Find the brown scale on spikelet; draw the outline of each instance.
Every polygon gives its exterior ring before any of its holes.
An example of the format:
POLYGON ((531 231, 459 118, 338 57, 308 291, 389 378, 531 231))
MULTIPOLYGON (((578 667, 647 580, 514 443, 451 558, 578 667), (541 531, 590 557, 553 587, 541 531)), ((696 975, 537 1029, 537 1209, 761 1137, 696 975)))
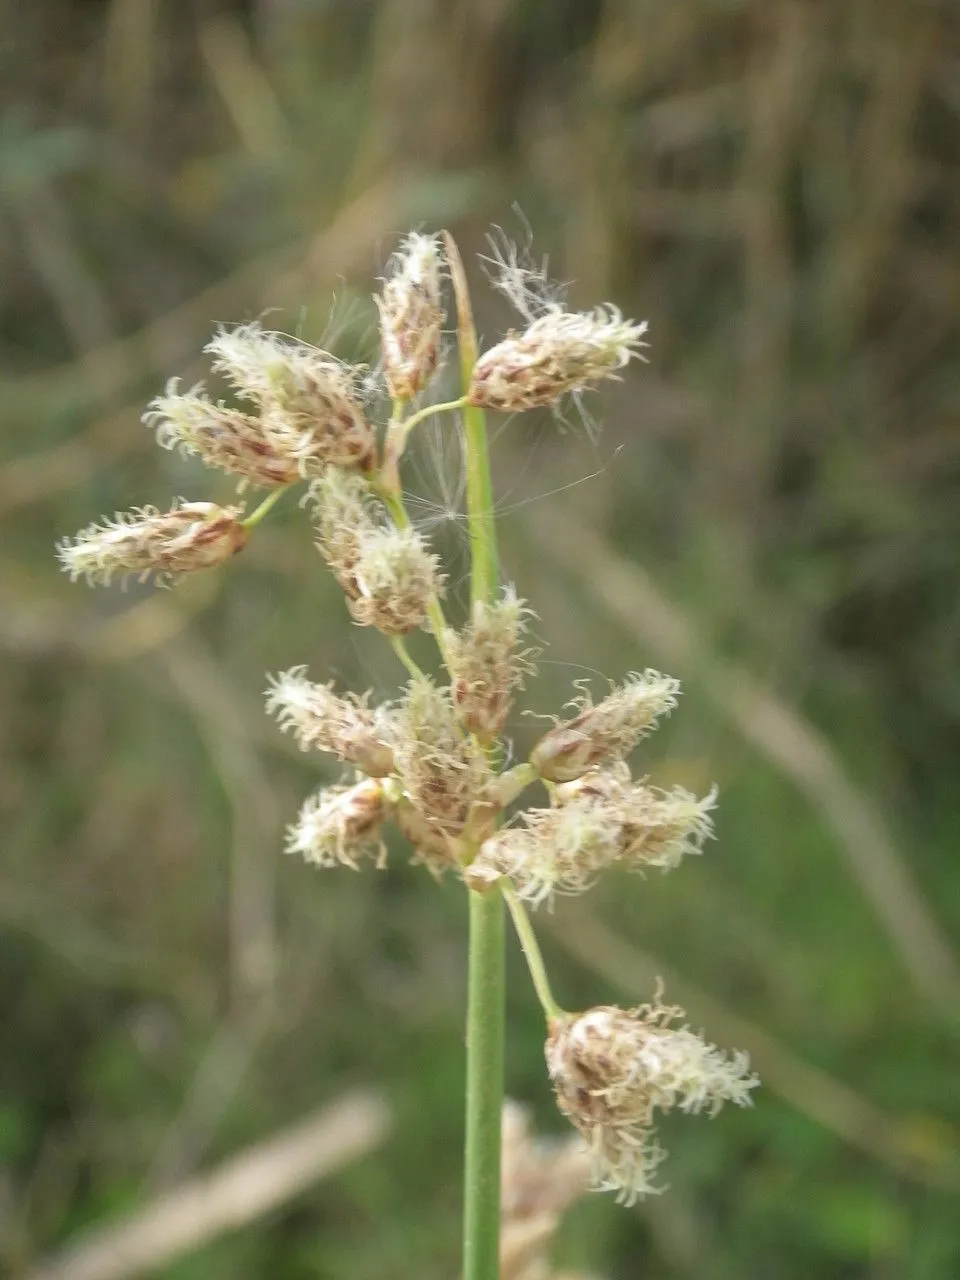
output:
POLYGON ((183 394, 177 391, 178 379, 171 379, 164 394, 151 400, 142 420, 156 431, 157 442, 164 448, 199 457, 203 462, 259 487, 274 488, 296 482, 300 477, 300 463, 290 441, 266 431, 260 418, 212 401, 199 384, 183 394))
POLYGON ((239 519, 241 508, 225 508, 209 502, 182 502, 166 513, 149 506, 118 514, 98 524, 94 523, 57 544, 57 554, 62 567, 74 581, 83 576, 91 584, 108 584, 114 575, 136 575, 142 582, 153 575, 166 582, 180 575, 216 566, 243 548, 247 540, 247 532, 239 519))

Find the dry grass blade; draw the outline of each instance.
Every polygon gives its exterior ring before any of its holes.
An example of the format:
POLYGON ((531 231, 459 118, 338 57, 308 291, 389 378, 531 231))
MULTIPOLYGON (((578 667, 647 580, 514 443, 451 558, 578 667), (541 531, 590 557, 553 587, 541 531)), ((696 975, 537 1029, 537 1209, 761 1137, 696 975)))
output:
POLYGON ((899 953, 919 990, 952 1018, 960 1004, 960 966, 949 943, 912 880, 879 814, 865 796, 852 784, 827 740, 805 719, 747 671, 718 661, 700 643, 693 622, 663 594, 643 568, 616 555, 599 535, 566 512, 562 516, 545 513, 530 525, 538 551, 576 574, 584 592, 645 644, 661 651, 678 670, 688 670, 743 737, 798 786, 833 833, 856 880, 899 953))
POLYGON ((241 1227, 295 1196, 312 1184, 377 1147, 385 1139, 391 1120, 385 1101, 376 1093, 356 1092, 347 1095, 288 1130, 250 1148, 207 1175, 182 1184, 117 1224, 90 1233, 71 1247, 23 1276, 21 1280, 116 1280, 156 1270, 224 1232, 241 1227))

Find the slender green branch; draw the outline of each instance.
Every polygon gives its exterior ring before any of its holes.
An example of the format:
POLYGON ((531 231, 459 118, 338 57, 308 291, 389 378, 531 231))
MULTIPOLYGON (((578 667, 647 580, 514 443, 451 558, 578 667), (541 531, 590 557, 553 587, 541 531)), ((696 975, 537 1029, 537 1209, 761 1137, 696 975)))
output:
POLYGON ((402 637, 393 635, 390 639, 391 646, 405 668, 414 679, 422 680, 426 678, 424 673, 412 657, 402 637))
POLYGON ((465 397, 453 401, 427 405, 404 420, 403 413, 407 402, 395 401, 386 435, 381 475, 383 487, 395 493, 401 492, 399 473, 399 465, 411 432, 420 421, 432 415, 454 411, 463 407, 466 402, 465 397))
POLYGON ((498 775, 496 783, 496 798, 500 805, 505 807, 511 803, 530 785, 537 780, 539 776, 535 767, 528 763, 522 763, 498 775))
POLYGON ((504 879, 499 882, 500 891, 507 904, 519 940, 525 957, 533 984, 547 1020, 562 1016, 564 1012, 553 997, 541 951, 528 915, 523 905, 510 885, 508 880, 504 879))
POLYGON ((244 529, 250 530, 260 523, 287 490, 293 486, 285 485, 270 492, 267 496, 254 510, 250 515, 240 522, 244 529))
POLYGON ((413 428, 421 421, 430 416, 462 409, 467 404, 465 395, 454 400, 446 402, 429 404, 416 411, 402 422, 404 441, 408 438, 413 428))

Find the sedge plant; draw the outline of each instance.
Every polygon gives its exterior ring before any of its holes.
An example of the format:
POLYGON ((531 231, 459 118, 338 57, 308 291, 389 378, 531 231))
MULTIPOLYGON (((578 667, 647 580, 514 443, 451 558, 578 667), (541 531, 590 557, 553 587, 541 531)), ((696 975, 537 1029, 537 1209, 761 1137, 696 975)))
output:
POLYGON ((518 309, 522 325, 480 352, 465 275, 455 241, 445 235, 409 234, 395 253, 378 296, 383 386, 391 406, 388 421, 376 426, 363 393, 362 371, 312 346, 251 324, 219 330, 205 349, 234 394, 230 403, 172 381, 143 415, 159 442, 238 478, 240 495, 233 505, 181 501, 165 513, 146 506, 90 526, 57 546, 61 565, 71 576, 102 584, 124 574, 167 581, 218 565, 241 551, 281 495, 299 486, 320 555, 339 585, 354 623, 381 631, 401 662, 407 680, 393 702, 372 706, 369 695, 336 688, 297 665, 269 679, 265 706, 306 751, 326 752, 343 764, 343 779, 308 798, 287 833, 287 848, 318 868, 386 866, 386 824, 394 825, 427 871, 460 887, 469 909, 463 1280, 495 1280, 500 1273, 505 920, 513 921, 545 1019, 547 1072, 560 1110, 580 1133, 593 1187, 612 1191, 627 1205, 658 1189, 657 1112, 716 1112, 725 1101, 745 1105, 756 1082, 744 1054, 726 1054, 692 1031, 659 990, 632 1010, 609 1005, 568 1012, 553 994, 530 916, 561 894, 583 893, 609 868, 669 870, 711 837, 714 796, 654 787, 629 769, 632 750, 677 706, 679 682, 654 670, 630 673, 596 702, 584 692, 537 742, 527 761, 512 764, 503 731, 537 655, 526 641, 533 610, 500 576, 485 414, 559 408, 619 373, 642 349, 646 325, 625 320, 612 305, 577 313, 507 246, 495 253, 490 279, 518 309), (444 612, 445 568, 409 515, 402 477, 406 446, 421 421, 439 415, 460 415, 464 435, 471 583, 469 615, 455 627, 444 612), (453 301, 461 394, 440 403, 430 395, 442 361, 448 291, 453 301), (437 641, 442 678, 429 677, 413 660, 404 638, 421 627, 437 641), (514 802, 538 784, 539 801, 517 814, 514 802), (252 490, 266 495, 247 513, 244 497, 252 490))

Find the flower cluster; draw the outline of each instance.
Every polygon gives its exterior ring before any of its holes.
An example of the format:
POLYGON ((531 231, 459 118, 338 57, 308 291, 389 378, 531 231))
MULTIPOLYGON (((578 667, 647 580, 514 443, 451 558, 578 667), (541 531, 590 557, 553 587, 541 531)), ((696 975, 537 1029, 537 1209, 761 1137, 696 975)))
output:
POLYGON ((552 1020, 546 1047, 547 1066, 559 1107, 583 1135, 592 1158, 594 1183, 601 1189, 616 1190, 619 1199, 628 1204, 657 1190, 653 1175, 664 1156, 654 1130, 655 1113, 676 1109, 694 1113, 705 1110, 714 1116, 725 1102, 749 1106, 751 1090, 759 1084, 743 1052, 728 1056, 684 1026, 671 1026, 684 1017, 682 1009, 661 1004, 658 996, 656 1002, 631 1010, 606 1005, 573 1015, 562 1014, 552 1020))
MULTIPOLYGON (((656 1002, 630 1011, 604 1006, 579 1014, 564 1014, 552 998, 524 904, 551 904, 556 895, 584 892, 609 867, 670 870, 712 836, 713 791, 701 798, 633 776, 627 758, 677 705, 678 681, 651 669, 630 675, 597 703, 584 692, 517 764, 504 737, 517 693, 534 668, 526 637, 532 613, 510 586, 497 595, 489 554, 476 577, 469 615, 456 627, 444 618, 444 567, 407 514, 399 471, 407 438, 424 415, 464 410, 475 427, 479 408, 510 413, 558 403, 620 373, 642 348, 646 324, 625 320, 613 306, 576 313, 510 248, 498 255, 499 288, 518 308, 526 326, 489 347, 467 372, 461 399, 410 407, 428 392, 440 368, 446 282, 454 290, 463 357, 476 349, 462 264, 451 238, 411 233, 391 260, 377 303, 382 374, 392 402, 390 421, 375 425, 364 404, 362 371, 326 352, 253 323, 220 330, 205 348, 232 401, 213 399, 201 383, 184 392, 172 380, 143 415, 162 447, 181 451, 268 495, 252 513, 207 501, 182 501, 166 512, 146 506, 90 526, 57 546, 60 563, 71 578, 106 584, 115 576, 171 578, 219 565, 242 548, 285 488, 302 483, 316 543, 354 622, 383 632, 411 676, 403 690, 385 704, 311 680, 301 665, 269 678, 266 707, 303 750, 332 756, 343 774, 308 798, 287 833, 286 848, 319 868, 386 866, 388 822, 412 845, 412 858, 439 879, 450 873, 472 893, 502 893, 508 899, 548 1021, 547 1064, 559 1106, 586 1141, 595 1186, 614 1188, 627 1203, 655 1188, 654 1172, 663 1155, 654 1132, 654 1112, 714 1110, 726 1100, 743 1106, 756 1082, 743 1055, 726 1056, 681 1024, 681 1012, 656 1002), (446 669, 442 677, 425 673, 415 663, 403 638, 420 628, 432 631, 446 669), (533 782, 545 786, 550 800, 501 825, 505 809, 533 782)), ((516 1280, 547 1280, 545 1248, 561 1211, 587 1180, 584 1152, 560 1148, 545 1156, 518 1120, 508 1134, 503 1212, 516 1227, 502 1273, 516 1280)), ((472 546, 483 548, 489 516, 483 456, 467 489, 472 546)))
POLYGON ((512 333, 478 358, 468 396, 473 405, 513 413, 539 407, 554 407, 567 394, 583 390, 602 379, 615 378, 644 344, 640 341, 647 326, 624 321, 616 308, 600 308, 588 313, 570 313, 556 305, 519 333, 512 333))
POLYGON ((405 635, 427 622, 430 602, 442 593, 444 580, 438 558, 429 551, 421 534, 410 528, 396 528, 363 477, 330 467, 311 486, 308 497, 314 508, 318 549, 343 590, 350 613, 358 624, 375 627, 388 635, 405 635))
POLYGON ((713 791, 700 800, 678 786, 668 791, 631 780, 628 767, 624 766, 586 775, 554 790, 552 808, 526 810, 523 825, 506 827, 487 840, 466 873, 469 883, 480 889, 505 876, 510 879, 519 898, 535 906, 552 900, 554 894, 577 894, 588 889, 600 873, 616 864, 637 872, 650 868, 666 870, 676 867, 685 855, 701 853, 704 842, 713 834, 710 813, 716 799, 713 791))
POLYGON ((356 857, 374 848, 381 852, 381 826, 390 817, 413 846, 415 860, 426 864, 436 873, 464 866, 483 835, 491 830, 499 810, 487 757, 474 738, 464 730, 455 713, 451 689, 439 687, 425 678, 412 680, 399 703, 370 709, 366 699, 336 695, 330 686, 311 683, 300 666, 271 679, 266 695, 267 707, 283 727, 293 731, 303 749, 317 749, 355 767, 360 778, 351 785, 326 788, 306 802, 296 823, 289 829, 287 847, 323 868, 340 864, 356 868, 356 857))
POLYGON ((181 503, 163 514, 153 507, 138 508, 85 528, 72 538, 61 539, 57 547, 58 559, 73 581, 82 576, 91 584, 108 585, 114 575, 136 576, 142 581, 153 575, 166 582, 185 573, 215 566, 242 549, 247 540, 247 532, 239 518, 240 508, 224 508, 208 502, 181 503))
POLYGON ((412 233, 406 238, 391 264, 392 271, 377 302, 381 322, 382 356, 386 379, 391 396, 398 401, 405 401, 414 397, 428 385, 439 364, 444 315, 441 300, 443 264, 438 236, 412 233))
POLYGON ((578 701, 579 713, 573 718, 559 723, 539 740, 530 759, 542 777, 552 782, 568 782, 577 779, 589 770, 625 759, 645 736, 655 728, 660 718, 676 708, 680 682, 653 670, 631 676, 621 687, 614 687, 610 694, 595 706, 587 693, 578 701))
POLYGON ((375 463, 375 435, 359 399, 357 373, 325 352, 250 324, 219 332, 207 346, 214 370, 222 374, 240 398, 256 412, 241 412, 208 398, 201 385, 181 395, 175 381, 149 405, 143 421, 156 429, 158 442, 263 487, 289 484, 330 464, 369 470, 375 463))
POLYGON ((513 691, 522 686, 524 676, 534 671, 531 650, 520 650, 519 644, 526 628, 526 619, 533 614, 512 588, 507 588, 499 601, 489 604, 479 601, 475 603, 471 618, 461 632, 450 631, 447 636, 447 650, 456 709, 469 730, 485 741, 493 740, 502 733, 513 704, 513 691))

